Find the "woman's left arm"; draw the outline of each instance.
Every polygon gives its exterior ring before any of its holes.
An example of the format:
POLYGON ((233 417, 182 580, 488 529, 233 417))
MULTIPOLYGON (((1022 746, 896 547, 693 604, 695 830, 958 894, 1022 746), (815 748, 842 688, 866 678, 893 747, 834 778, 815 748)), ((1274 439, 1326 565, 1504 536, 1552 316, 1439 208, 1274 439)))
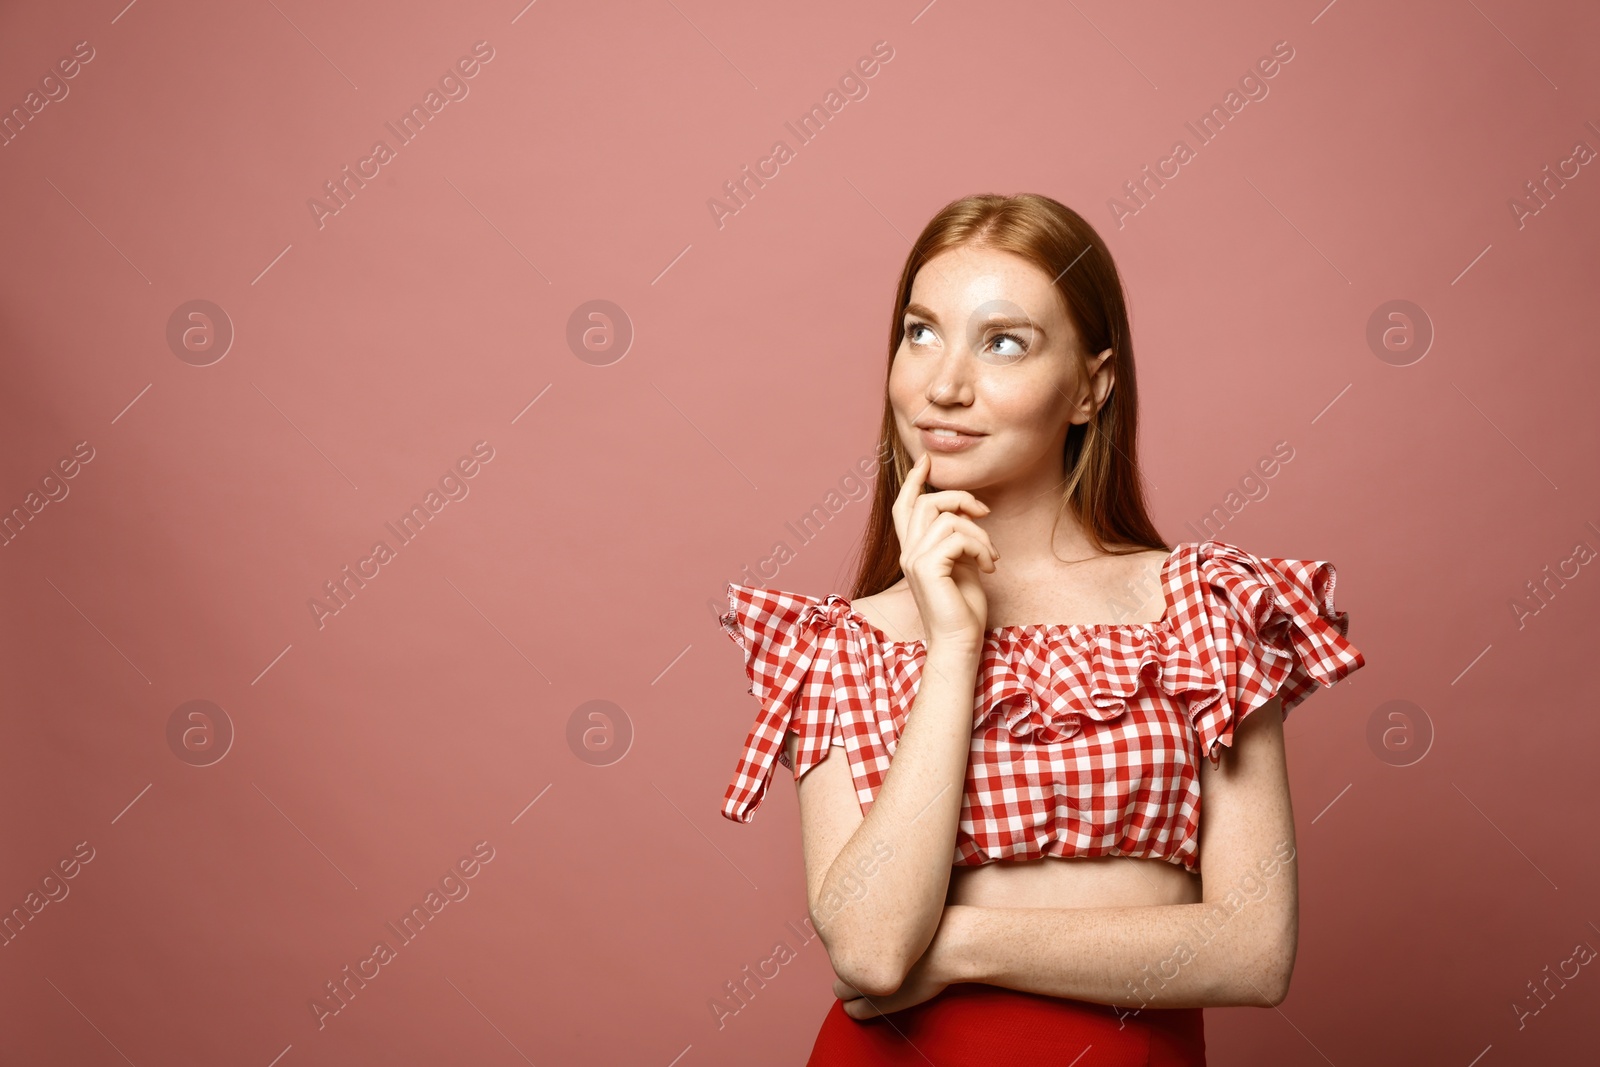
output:
POLYGON ((934 939, 894 994, 862 998, 844 982, 835 984, 849 1014, 860 1019, 898 1010, 930 998, 950 983, 972 982, 1117 1006, 1160 1008, 1278 1005, 1286 996, 1296 954, 1298 910, 1294 825, 1287 778, 1281 701, 1276 697, 1250 712, 1236 727, 1232 747, 1223 747, 1217 768, 1202 758, 1199 773, 1201 791, 1200 840, 1203 903, 1196 904, 1095 908, 1000 908, 948 905, 934 939))

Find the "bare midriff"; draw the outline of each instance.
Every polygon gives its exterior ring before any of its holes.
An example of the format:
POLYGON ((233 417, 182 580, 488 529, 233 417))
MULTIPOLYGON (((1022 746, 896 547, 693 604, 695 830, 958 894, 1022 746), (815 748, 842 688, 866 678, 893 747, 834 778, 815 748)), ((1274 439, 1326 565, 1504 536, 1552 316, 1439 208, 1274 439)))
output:
POLYGON ((978 866, 953 866, 945 904, 992 907, 1077 908, 1171 905, 1202 902, 1201 878, 1170 861, 1120 856, 1049 858, 1020 861, 996 861, 978 866))

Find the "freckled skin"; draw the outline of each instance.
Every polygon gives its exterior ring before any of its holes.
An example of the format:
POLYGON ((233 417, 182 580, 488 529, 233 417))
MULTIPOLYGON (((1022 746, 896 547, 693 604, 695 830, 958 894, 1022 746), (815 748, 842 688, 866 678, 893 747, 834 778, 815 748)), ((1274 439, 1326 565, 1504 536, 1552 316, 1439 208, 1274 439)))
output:
MULTIPOLYGON (((1166 608, 1158 580, 1166 552, 1099 555, 1069 512, 1057 514, 1065 472, 1062 452, 1070 426, 1087 422, 1115 385, 1109 350, 1088 354, 1050 277, 1021 257, 992 249, 962 247, 940 254, 918 271, 888 383, 889 396, 902 446, 911 460, 931 451, 929 490, 968 490, 993 510, 978 521, 1002 556, 994 574, 980 574, 988 604, 987 630, 1018 623, 1158 621, 1166 608), (925 447, 917 420, 943 419, 984 434, 975 446, 945 454, 925 447)), ((1167 861, 1125 857, 1051 858, 953 868, 947 903, 1010 907, 1088 907, 1197 903, 1202 899, 1200 878, 1167 861)), ((853 602, 864 617, 900 641, 921 638, 921 620, 905 579, 885 591, 853 602)))

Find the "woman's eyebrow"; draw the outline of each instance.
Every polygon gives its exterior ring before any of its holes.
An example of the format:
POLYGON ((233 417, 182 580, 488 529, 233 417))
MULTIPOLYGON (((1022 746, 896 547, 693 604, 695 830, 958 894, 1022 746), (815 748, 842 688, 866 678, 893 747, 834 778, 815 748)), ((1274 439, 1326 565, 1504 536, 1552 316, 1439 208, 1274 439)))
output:
MULTIPOLYGON (((1009 317, 996 313, 983 320, 985 326, 1004 328, 1028 327, 1035 330, 1041 335, 1047 336, 1046 332, 1040 324, 1026 317, 1022 318, 1009 317)), ((930 309, 920 304, 913 303, 906 306, 905 314, 927 319, 935 324, 939 322, 937 315, 930 309)))
POLYGON ((1046 332, 1043 327, 1031 319, 1025 318, 1013 318, 1001 316, 992 316, 982 321, 984 326, 1007 329, 1026 327, 1034 330, 1044 336, 1046 332))

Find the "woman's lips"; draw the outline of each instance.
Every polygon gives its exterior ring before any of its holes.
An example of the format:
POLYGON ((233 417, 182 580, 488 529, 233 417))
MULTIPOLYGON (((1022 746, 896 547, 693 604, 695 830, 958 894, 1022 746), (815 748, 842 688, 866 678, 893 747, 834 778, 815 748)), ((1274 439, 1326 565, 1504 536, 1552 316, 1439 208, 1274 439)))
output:
POLYGON ((928 429, 918 427, 922 442, 925 448, 932 452, 959 452, 974 445, 988 435, 978 434, 960 434, 936 433, 928 429))

